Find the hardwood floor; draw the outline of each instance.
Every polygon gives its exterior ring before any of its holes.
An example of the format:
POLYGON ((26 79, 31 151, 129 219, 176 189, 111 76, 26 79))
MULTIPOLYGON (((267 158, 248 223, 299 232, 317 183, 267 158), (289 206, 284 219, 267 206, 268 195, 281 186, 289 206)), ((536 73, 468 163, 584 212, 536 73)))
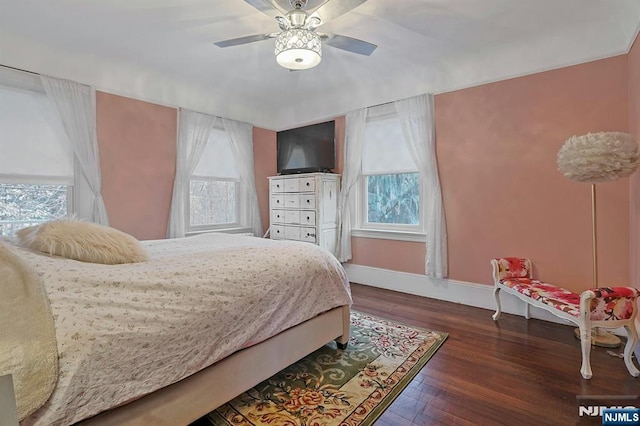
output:
MULTIPOLYGON (((416 377, 377 421, 375 425, 549 425, 602 424, 600 417, 578 416, 579 396, 594 396, 598 395, 627 396, 640 394, 640 379, 629 375, 622 359, 607 354, 607 349, 592 347, 591 358, 593 377, 589 380, 583 379, 579 372, 581 360, 580 342, 574 336, 572 327, 503 313, 498 323, 491 319, 492 311, 360 285, 352 283, 353 309, 420 327, 449 333, 448 339, 416 377)), ((640 406, 640 399, 632 400, 614 399, 605 405, 640 406)), ((583 401, 583 406, 600 402, 583 401)), ((617 354, 623 351, 621 347, 613 350, 617 354)))

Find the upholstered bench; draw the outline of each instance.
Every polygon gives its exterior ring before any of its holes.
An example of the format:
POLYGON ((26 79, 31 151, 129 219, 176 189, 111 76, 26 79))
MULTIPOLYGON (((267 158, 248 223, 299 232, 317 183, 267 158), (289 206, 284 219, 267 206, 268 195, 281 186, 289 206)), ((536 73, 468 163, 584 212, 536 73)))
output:
POLYGON ((640 293, 638 289, 630 287, 608 287, 588 289, 580 295, 551 284, 532 279, 532 267, 530 259, 509 257, 490 260, 493 268, 494 292, 497 308, 493 318, 495 322, 499 319, 501 312, 499 293, 501 289, 514 295, 526 303, 525 318, 530 319, 530 306, 542 308, 561 318, 576 324, 580 331, 582 355, 582 364, 580 372, 585 379, 593 377, 590 363, 591 333, 593 328, 612 328, 625 327, 628 337, 624 352, 624 361, 629 372, 633 377, 638 377, 640 372, 630 360, 638 339, 635 323, 637 313, 636 300, 640 293))

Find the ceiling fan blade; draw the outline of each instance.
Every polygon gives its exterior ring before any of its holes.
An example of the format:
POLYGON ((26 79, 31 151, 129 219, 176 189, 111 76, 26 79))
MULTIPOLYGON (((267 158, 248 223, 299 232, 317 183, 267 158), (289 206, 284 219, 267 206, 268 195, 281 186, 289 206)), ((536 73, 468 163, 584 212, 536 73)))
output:
POLYGON ((244 1, 260 11, 271 17, 286 15, 287 11, 282 9, 279 5, 275 0, 246 0, 244 1))
POLYGON ((323 24, 328 22, 350 11, 368 0, 328 0, 315 10, 312 16, 319 16, 323 24))
POLYGON ((377 45, 353 38, 341 35, 333 34, 322 35, 326 45, 354 53, 367 56, 371 55, 377 47, 377 45))
POLYGON ((214 42, 215 45, 222 48, 240 45, 260 41, 275 37, 274 34, 257 34, 259 35, 254 35, 241 37, 237 38, 214 42))

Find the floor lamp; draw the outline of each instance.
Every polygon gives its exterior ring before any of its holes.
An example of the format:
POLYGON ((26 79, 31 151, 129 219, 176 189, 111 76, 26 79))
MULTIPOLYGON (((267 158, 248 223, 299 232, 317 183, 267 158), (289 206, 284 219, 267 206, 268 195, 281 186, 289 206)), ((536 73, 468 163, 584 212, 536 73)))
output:
MULTIPOLYGON (((593 267, 593 287, 599 287, 598 276, 597 224, 596 207, 596 183, 611 181, 629 176, 635 172, 638 166, 639 158, 638 145, 630 134, 619 132, 600 132, 577 136, 573 136, 565 141, 557 155, 558 170, 569 180, 591 184, 592 247, 593 267)), ((594 345, 606 347, 618 347, 621 342, 617 336, 595 328, 591 339, 594 345)), ((575 333, 579 338, 579 329, 575 333)))

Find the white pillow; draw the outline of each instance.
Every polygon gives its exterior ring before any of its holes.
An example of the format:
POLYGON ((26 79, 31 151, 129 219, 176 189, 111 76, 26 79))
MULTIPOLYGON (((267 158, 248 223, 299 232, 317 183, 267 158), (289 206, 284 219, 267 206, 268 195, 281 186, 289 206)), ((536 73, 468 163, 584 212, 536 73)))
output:
POLYGON ((33 250, 86 262, 106 264, 117 264, 142 262, 148 260, 147 254, 135 237, 113 228, 92 223, 75 220, 54 220, 35 226, 24 228, 17 231, 16 235, 20 244, 33 250))

